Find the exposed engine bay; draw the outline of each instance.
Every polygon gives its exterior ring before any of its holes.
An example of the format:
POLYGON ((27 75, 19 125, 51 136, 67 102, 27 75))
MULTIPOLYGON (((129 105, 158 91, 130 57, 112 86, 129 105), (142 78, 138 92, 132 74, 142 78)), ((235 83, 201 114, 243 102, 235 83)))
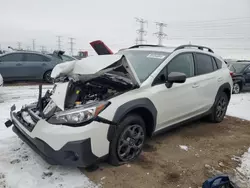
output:
MULTIPOLYGON (((75 80, 68 78, 61 80, 61 82, 69 82, 66 94, 65 101, 64 109, 67 110, 71 109, 92 103, 107 100, 121 94, 134 88, 134 85, 130 81, 125 78, 121 76, 114 75, 110 74, 105 74, 101 76, 97 77, 86 82, 79 80, 75 80)), ((39 114, 45 118, 49 118, 56 112, 62 111, 55 104, 51 98, 56 89, 56 83, 52 91, 48 90, 44 96, 39 99, 38 106, 39 114)))

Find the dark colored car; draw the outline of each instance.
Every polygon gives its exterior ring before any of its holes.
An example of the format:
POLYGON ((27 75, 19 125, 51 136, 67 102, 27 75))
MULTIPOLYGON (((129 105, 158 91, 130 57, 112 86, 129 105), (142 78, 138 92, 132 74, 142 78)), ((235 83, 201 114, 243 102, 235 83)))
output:
POLYGON ((243 90, 249 87, 250 87, 250 60, 245 60, 243 61, 238 61, 230 64, 229 67, 234 84, 233 89, 233 93, 237 94, 241 92, 243 90))
POLYGON ((58 58, 54 57, 50 55, 44 54, 38 52, 22 51, 14 51, 16 52, 7 53, 0 56, 0 73, 5 81, 26 81, 30 80, 35 81, 41 80, 40 81, 50 82, 52 81, 50 75, 53 68, 59 63, 64 62, 58 58))

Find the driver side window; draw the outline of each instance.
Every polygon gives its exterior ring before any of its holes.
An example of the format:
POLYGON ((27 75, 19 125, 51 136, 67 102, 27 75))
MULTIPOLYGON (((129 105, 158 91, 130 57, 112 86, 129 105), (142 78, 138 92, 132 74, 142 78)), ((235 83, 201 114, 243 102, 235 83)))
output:
POLYGON ((190 53, 184 53, 186 54, 181 54, 174 58, 168 63, 167 68, 167 75, 168 75, 172 72, 180 72, 186 74, 187 78, 195 76, 194 75, 194 64, 193 55, 190 53))
POLYGON ((155 80, 154 79, 153 85, 156 85, 165 83, 167 79, 167 75, 168 75, 172 72, 180 72, 186 74, 187 78, 195 76, 194 75, 194 61, 192 53, 185 53, 178 55, 175 57, 164 67, 155 80))

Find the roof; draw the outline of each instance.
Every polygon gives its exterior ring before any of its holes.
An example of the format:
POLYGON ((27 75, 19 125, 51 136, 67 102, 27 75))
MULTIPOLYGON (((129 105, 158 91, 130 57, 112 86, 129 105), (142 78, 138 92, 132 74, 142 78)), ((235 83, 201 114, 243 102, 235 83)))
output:
POLYGON ((30 51, 11 51, 13 52, 8 52, 0 55, 4 55, 18 53, 29 53, 43 55, 48 56, 48 55, 40 52, 30 51))

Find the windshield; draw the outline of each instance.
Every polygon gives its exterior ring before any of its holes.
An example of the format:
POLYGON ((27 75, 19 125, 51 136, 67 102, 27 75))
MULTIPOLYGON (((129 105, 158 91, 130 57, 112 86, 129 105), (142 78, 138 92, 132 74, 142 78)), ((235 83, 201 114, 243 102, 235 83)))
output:
POLYGON ((120 54, 127 56, 126 57, 130 62, 135 70, 136 73, 141 83, 146 80, 151 73, 164 61, 166 57, 168 57, 170 53, 168 52, 148 51, 131 50, 127 51, 121 51, 117 53, 120 54))
POLYGON ((239 73, 243 71, 244 69, 248 64, 237 63, 233 63, 229 65, 230 72, 231 71, 232 71, 236 73, 239 73))

